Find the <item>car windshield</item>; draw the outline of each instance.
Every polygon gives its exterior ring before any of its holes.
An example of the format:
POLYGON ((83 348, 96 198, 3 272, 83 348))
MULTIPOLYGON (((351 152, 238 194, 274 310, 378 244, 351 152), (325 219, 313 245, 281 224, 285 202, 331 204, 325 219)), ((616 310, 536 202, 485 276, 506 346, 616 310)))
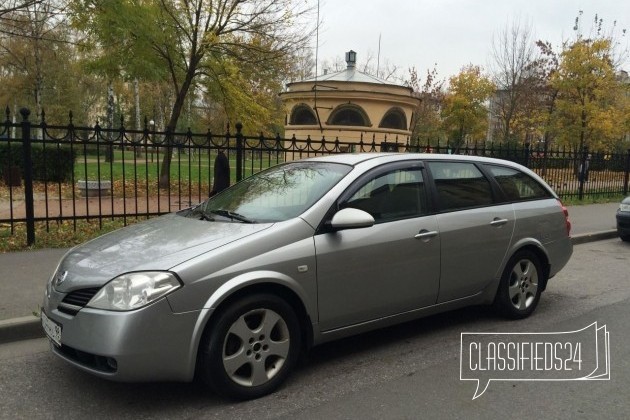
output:
POLYGON ((350 166, 341 164, 318 162, 292 162, 279 165, 254 175, 223 191, 200 205, 194 212, 203 219, 214 220, 216 216, 246 223, 267 222, 277 222, 287 220, 298 216, 310 207, 317 201, 351 170, 350 166))

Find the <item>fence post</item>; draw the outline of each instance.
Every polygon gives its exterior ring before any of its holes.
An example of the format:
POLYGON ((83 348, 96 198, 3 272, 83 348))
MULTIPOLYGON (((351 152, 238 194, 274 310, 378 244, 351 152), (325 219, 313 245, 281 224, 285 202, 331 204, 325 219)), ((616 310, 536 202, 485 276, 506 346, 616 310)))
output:
POLYGON ((244 148, 242 131, 243 125, 238 121, 235 126, 237 131, 236 136, 236 181, 238 182, 242 180, 243 176, 243 158, 244 152, 243 148, 244 148))
POLYGON ((531 146, 529 142, 526 142, 524 145, 524 156, 523 165, 528 168, 530 168, 529 163, 530 165, 531 146))
POLYGON ((584 191, 584 185, 586 180, 586 176, 588 169, 587 165, 588 153, 588 146, 584 146, 582 151, 582 155, 580 165, 578 169, 578 178, 579 184, 578 197, 579 201, 583 199, 584 191))
POLYGON ((629 188, 630 174, 630 149, 628 149, 627 152, 625 169, 624 182, 624 195, 628 195, 629 188))
POLYGON ((33 171, 32 156, 31 133, 31 124, 28 119, 30 115, 30 110, 27 108, 19 109, 23 119, 21 124, 22 134, 24 165, 24 184, 25 203, 26 217, 27 239, 27 246, 33 245, 35 241, 34 207, 33 188, 33 171))

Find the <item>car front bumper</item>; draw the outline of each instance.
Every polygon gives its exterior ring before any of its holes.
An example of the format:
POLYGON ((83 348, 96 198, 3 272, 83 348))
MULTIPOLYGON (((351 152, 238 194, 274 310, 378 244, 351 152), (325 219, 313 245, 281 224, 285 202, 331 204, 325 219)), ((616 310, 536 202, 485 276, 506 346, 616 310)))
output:
POLYGON ((630 212, 618 211, 616 215, 617 227, 618 235, 627 237, 630 236, 630 212))
POLYGON ((189 381, 193 379, 198 342, 200 334, 196 334, 201 311, 195 311, 177 314, 172 311, 167 298, 163 298, 145 307, 133 311, 119 312, 94 309, 85 307, 73 316, 58 310, 57 305, 65 295, 53 290, 45 296, 43 310, 49 319, 61 326, 61 347, 51 341, 51 346, 53 353, 80 369, 104 378, 117 381, 189 381))

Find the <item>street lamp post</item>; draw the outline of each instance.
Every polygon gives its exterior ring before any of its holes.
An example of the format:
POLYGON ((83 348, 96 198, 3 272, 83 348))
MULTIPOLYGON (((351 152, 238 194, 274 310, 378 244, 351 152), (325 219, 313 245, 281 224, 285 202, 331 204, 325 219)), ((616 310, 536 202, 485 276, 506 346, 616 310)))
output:
POLYGON ((155 121, 150 119, 149 124, 150 128, 150 132, 149 136, 151 137, 151 161, 153 164, 154 158, 154 148, 155 128, 155 121))

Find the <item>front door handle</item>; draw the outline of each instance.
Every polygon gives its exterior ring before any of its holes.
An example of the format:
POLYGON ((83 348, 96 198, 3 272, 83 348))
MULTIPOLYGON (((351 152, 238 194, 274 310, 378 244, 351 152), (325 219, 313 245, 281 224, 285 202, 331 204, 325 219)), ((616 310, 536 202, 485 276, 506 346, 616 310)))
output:
POLYGON ((506 219, 494 218, 492 222, 490 222, 491 227, 492 226, 499 227, 505 225, 507 222, 508 224, 508 219, 506 219))
POLYGON ((425 229, 422 229, 419 233, 415 235, 415 239, 427 240, 434 237, 438 235, 438 231, 429 231, 425 229))

